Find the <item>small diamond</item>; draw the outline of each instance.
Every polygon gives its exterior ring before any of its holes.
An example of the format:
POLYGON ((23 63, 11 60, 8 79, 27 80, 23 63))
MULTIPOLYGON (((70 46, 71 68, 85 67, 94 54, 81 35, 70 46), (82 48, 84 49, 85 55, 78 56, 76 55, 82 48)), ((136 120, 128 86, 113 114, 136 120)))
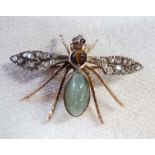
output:
POLYGON ((20 64, 21 64, 25 61, 21 58, 19 59, 18 59, 17 63, 20 64))
POLYGON ((115 68, 115 74, 119 75, 120 73, 121 75, 122 66, 118 65, 116 65, 115 68))
POLYGON ((115 60, 113 59, 115 58, 111 57, 109 58, 109 62, 113 64, 115 60))
POLYGON ((10 59, 12 60, 12 62, 16 63, 18 59, 19 58, 15 55, 16 56, 12 56, 10 59))
POLYGON ((32 52, 28 51, 26 52, 25 52, 21 55, 25 58, 30 59, 34 59, 35 58, 32 52))
POLYGON ((142 69, 143 67, 139 64, 138 63, 135 67, 135 70, 138 71, 142 69))
POLYGON ((34 57, 35 56, 31 53, 28 53, 27 56, 28 59, 33 59, 34 57))
POLYGON ((107 62, 106 58, 102 57, 100 60, 103 62, 101 63, 107 63, 107 62))
POLYGON ((41 55, 41 59, 46 59, 50 58, 50 54, 46 53, 44 53, 41 55))
POLYGON ((104 67, 105 68, 107 68, 107 60, 105 58, 101 58, 100 65, 104 67))
POLYGON ((113 74, 113 72, 114 72, 112 67, 108 67, 107 70, 107 74, 113 74))
POLYGON ((134 61, 130 59, 128 62, 128 65, 131 66, 134 62, 134 61))
POLYGON ((121 74, 125 75, 126 74, 128 73, 126 72, 125 68, 122 68, 121 70, 121 74))
POLYGON ((25 58, 27 58, 28 54, 29 53, 25 52, 21 55, 25 58))
POLYGON ((107 70, 108 66, 107 64, 102 64, 103 69, 106 70, 107 70))
POLYGON ((120 64, 122 61, 122 57, 115 57, 115 63, 120 64))
POLYGON ((127 64, 128 63, 128 59, 124 59, 123 62, 123 64, 127 64))
POLYGON ((117 65, 115 66, 116 70, 120 71, 122 69, 121 65, 117 65))
POLYGON ((35 51, 35 55, 38 57, 40 57, 42 53, 40 52, 42 51, 35 51))
POLYGON ((44 63, 43 61, 43 64, 45 68, 49 67, 50 63, 49 61, 45 61, 44 63))

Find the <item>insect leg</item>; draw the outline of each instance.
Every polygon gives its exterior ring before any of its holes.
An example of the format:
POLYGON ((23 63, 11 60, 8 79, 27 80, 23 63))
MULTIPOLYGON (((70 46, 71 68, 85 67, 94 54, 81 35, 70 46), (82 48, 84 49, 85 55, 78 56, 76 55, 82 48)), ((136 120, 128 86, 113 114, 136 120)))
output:
POLYGON ((102 78, 101 77, 94 69, 88 66, 86 66, 86 68, 93 72, 98 78, 100 81, 104 86, 110 94, 119 105, 123 107, 123 104, 120 100, 114 93, 110 87, 108 85, 106 81, 102 78))
POLYGON ((100 69, 105 75, 106 73, 103 67, 102 67, 98 65, 95 66, 91 68, 98 69, 100 69))
POLYGON ((87 53, 91 53, 89 52, 92 51, 96 45, 98 41, 99 40, 95 40, 93 44, 91 45, 86 45, 83 50, 87 53))
POLYGON ((92 94, 94 101, 96 109, 98 116, 99 119, 102 125, 104 123, 101 113, 99 107, 95 93, 94 87, 92 82, 91 75, 90 77, 89 72, 84 69, 83 68, 84 71, 87 75, 90 86, 92 93, 92 94))
POLYGON ((94 69, 103 69, 101 67, 96 65, 97 66, 90 66, 94 69))
POLYGON ((57 94, 56 99, 50 110, 50 112, 48 114, 47 120, 49 121, 52 117, 55 111, 57 103, 58 103, 58 100, 60 96, 63 86, 66 76, 69 70, 69 68, 67 68, 65 73, 60 84, 60 86, 57 94))
POLYGON ((35 94, 47 84, 61 71, 65 66, 66 68, 67 63, 64 64, 56 70, 54 74, 52 75, 45 81, 36 89, 31 93, 21 99, 22 100, 29 99, 30 98, 35 94))
POLYGON ((70 51, 70 50, 63 37, 64 36, 60 34, 60 37, 62 42, 65 47, 68 54, 72 53, 70 51))

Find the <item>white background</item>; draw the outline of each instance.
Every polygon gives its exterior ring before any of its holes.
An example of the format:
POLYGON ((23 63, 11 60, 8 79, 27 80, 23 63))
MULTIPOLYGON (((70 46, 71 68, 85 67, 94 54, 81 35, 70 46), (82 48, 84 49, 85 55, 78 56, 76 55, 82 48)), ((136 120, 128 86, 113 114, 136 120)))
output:
MULTIPOLYGON (((30 15, 28 16, 36 15, 66 15, 70 16, 71 15, 81 16, 88 15, 98 15, 102 16, 107 15, 134 15, 132 16, 139 15, 146 15, 150 16, 155 15, 154 8, 154 0, 130 0, 128 1, 120 0, 114 1, 116 0, 101 0, 95 1, 97 0, 85 1, 81 0, 75 1, 70 0, 60 1, 61 0, 53 1, 29 0, 25 1, 17 0, 12 1, 6 0, 4 1, 0 0, 0 15, 30 15)), ((21 141, 0 140, 1 148, 1 154, 37 154, 50 154, 48 153, 57 154, 72 154, 74 150, 74 154, 118 154, 144 154, 154 154, 154 141, 146 140, 145 141, 141 140, 89 140, 85 141, 81 140, 77 141, 78 140, 62 140, 54 141, 56 140, 50 141, 39 141, 37 140, 33 141, 31 140, 27 141, 25 140, 21 141)))
POLYGON ((153 72, 155 55, 155 17, 0 17, 0 32, 1 36, 0 41, 1 60, 0 63, 1 67, 0 74, 1 87, 0 92, 1 95, 0 108, 3 109, 0 113, 0 137, 3 138, 155 138, 155 99, 154 95, 155 89, 154 81, 155 73, 153 72), (85 36, 88 43, 92 43, 96 39, 100 40, 91 54, 104 56, 111 55, 121 55, 130 57, 140 62, 144 65, 144 69, 141 71, 132 75, 116 77, 105 77, 114 91, 125 104, 125 108, 122 110, 112 98, 94 77, 96 93, 101 110, 105 122, 104 126, 100 126, 96 113, 93 100, 91 100, 90 105, 86 112, 79 118, 73 118, 66 112, 62 97, 59 101, 54 117, 50 122, 46 123, 45 119, 54 100, 62 75, 61 74, 53 81, 37 94, 28 102, 26 101, 22 102, 18 100, 26 95, 38 86, 51 72, 31 72, 12 64, 9 60, 10 56, 22 51, 36 49, 45 51, 59 53, 57 52, 65 53, 65 50, 59 38, 59 34, 63 34, 68 44, 74 36, 79 33, 85 36))

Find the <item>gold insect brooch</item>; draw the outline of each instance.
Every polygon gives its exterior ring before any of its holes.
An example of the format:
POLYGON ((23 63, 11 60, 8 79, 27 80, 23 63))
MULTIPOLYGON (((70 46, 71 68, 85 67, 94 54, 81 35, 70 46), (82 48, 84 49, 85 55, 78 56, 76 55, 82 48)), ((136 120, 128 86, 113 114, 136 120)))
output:
POLYGON ((47 84, 54 78, 64 69, 64 74, 60 83, 60 86, 56 96, 55 102, 53 104, 48 115, 48 120, 51 119, 55 111, 58 101, 60 95, 64 85, 64 102, 66 109, 70 115, 76 117, 80 116, 84 113, 88 106, 90 101, 90 94, 92 94, 99 120, 103 124, 103 120, 97 100, 95 93, 94 86, 90 73, 93 73, 103 85, 110 94, 119 105, 122 106, 124 105, 111 89, 103 78, 96 70, 97 68, 102 70, 103 73, 109 75, 126 75, 140 70, 144 67, 141 64, 127 57, 119 56, 110 56, 106 57, 102 56, 88 56, 88 53, 92 50, 95 45, 95 42, 90 48, 86 43, 86 41, 82 35, 78 35, 73 38, 69 48, 65 42, 63 37, 64 36, 60 35, 61 40, 68 54, 68 55, 57 54, 34 50, 35 51, 27 51, 11 56, 10 59, 11 61, 19 66, 27 69, 32 71, 35 70, 41 70, 39 69, 47 70, 51 68, 56 68, 55 72, 49 76, 47 80, 43 82, 40 86, 31 93, 22 99, 29 99, 47 84))

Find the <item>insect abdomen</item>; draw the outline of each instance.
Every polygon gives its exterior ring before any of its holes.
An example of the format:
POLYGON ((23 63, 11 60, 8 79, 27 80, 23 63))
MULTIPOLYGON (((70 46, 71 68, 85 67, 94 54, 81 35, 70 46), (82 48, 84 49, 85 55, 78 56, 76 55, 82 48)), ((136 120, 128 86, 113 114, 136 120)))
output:
POLYGON ((71 115, 76 117, 81 115, 86 109, 89 103, 90 97, 90 93, 89 86, 88 82, 86 78, 81 72, 77 71, 75 71, 71 76, 68 81, 65 87, 64 94, 64 100, 65 106, 67 110, 71 115))

